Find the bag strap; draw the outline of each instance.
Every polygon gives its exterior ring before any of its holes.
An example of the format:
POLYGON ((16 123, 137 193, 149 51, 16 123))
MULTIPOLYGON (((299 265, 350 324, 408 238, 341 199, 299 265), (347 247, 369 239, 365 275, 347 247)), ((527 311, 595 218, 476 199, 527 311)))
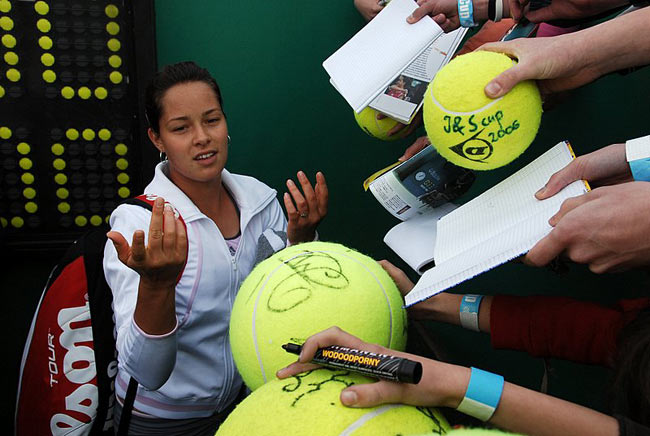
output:
POLYGON ((123 406, 119 424, 116 436, 124 436, 128 435, 128 431, 134 403, 137 391, 138 383, 133 377, 131 377, 128 386, 126 395, 123 406))

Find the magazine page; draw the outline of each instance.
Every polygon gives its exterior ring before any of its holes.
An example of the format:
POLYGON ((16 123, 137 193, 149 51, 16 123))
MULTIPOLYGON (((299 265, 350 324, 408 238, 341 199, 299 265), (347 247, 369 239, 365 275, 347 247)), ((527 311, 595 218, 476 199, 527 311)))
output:
POLYGON ((440 218, 459 206, 452 203, 448 203, 435 208, 431 209, 429 213, 413 217, 412 219, 402 222, 393 227, 384 237, 384 242, 414 270, 419 274, 423 274, 425 270, 435 265, 434 258, 434 249, 436 241, 437 223, 440 218))
POLYGON ((419 6, 413 0, 392 0, 380 13, 339 49, 323 62, 323 66, 329 75, 336 88, 357 113, 364 109, 396 76, 405 66, 409 64, 434 40, 444 32, 433 20, 421 20, 413 24, 406 23, 406 18, 419 6))
POLYGON ((406 124, 410 122, 417 111, 421 107, 428 84, 432 81, 436 74, 453 56, 467 32, 467 28, 460 28, 452 32, 441 35, 431 44, 392 81, 369 105, 371 107, 394 119, 406 124))
POLYGON ((395 217, 403 221, 430 211, 457 198, 468 190, 475 178, 474 173, 469 170, 455 166, 440 156, 432 146, 428 146, 411 158, 372 180, 369 184, 369 189, 384 208, 395 217))

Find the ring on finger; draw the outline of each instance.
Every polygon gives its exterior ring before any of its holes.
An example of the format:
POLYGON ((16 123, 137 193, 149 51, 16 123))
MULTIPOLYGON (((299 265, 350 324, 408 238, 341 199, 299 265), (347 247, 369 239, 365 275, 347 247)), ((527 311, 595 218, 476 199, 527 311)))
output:
POLYGON ((308 217, 308 212, 301 212, 300 215, 301 218, 305 218, 308 217))

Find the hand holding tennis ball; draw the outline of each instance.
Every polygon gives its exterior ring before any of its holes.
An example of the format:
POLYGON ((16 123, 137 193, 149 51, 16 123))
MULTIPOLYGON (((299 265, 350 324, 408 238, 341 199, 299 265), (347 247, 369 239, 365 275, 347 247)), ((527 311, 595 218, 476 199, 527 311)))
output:
POLYGON ((360 436, 393 435, 444 434, 451 429, 444 416, 434 408, 418 407, 401 404, 390 404, 372 408, 355 408, 345 407, 340 401, 341 390, 351 386, 370 383, 374 380, 342 370, 331 371, 326 369, 319 369, 292 376, 283 380, 272 380, 256 390, 237 406, 220 427, 216 436, 235 436, 246 435, 269 436, 306 435, 333 436, 349 435, 360 436))
POLYGON ((542 114, 541 97, 534 81, 523 81, 503 96, 493 100, 485 95, 484 88, 493 78, 514 65, 516 61, 503 54, 485 51, 477 51, 457 57, 439 71, 427 89, 424 104, 424 121, 427 134, 432 144, 442 156, 456 165, 476 170, 489 170, 506 165, 519 156, 532 142, 537 134, 542 114))

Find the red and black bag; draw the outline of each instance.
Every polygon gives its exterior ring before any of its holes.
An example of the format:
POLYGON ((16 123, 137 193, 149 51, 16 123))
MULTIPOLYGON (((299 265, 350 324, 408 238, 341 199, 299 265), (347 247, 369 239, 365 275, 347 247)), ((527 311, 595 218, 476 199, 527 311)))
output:
MULTIPOLYGON (((33 319, 22 358, 15 417, 15 432, 16 436, 51 435, 114 435, 113 408, 116 400, 114 386, 117 369, 117 356, 112 293, 104 277, 103 266, 103 255, 108 227, 100 227, 84 234, 72 245, 50 275, 33 319)), ((131 379, 124 404, 119 434, 125 434, 137 388, 137 381, 131 379)), ((155 196, 140 196, 126 202, 151 209, 155 196)))

